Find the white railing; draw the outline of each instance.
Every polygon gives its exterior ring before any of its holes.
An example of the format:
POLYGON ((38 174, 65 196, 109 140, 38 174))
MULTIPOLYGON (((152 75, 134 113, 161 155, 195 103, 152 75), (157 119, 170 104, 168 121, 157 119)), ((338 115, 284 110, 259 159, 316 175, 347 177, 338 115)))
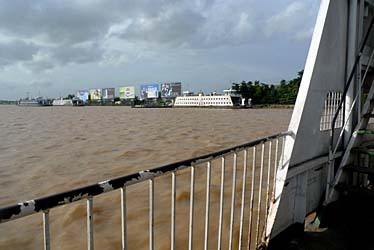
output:
POLYGON ((4 222, 17 223, 16 219, 40 212, 43 216, 44 250, 50 250, 53 237, 50 232, 50 221, 58 218, 50 218, 50 211, 54 208, 82 200, 86 200, 87 240, 87 246, 89 250, 94 250, 94 198, 104 193, 119 189, 121 200, 121 233, 122 249, 130 249, 136 240, 142 239, 148 242, 150 250, 155 249, 155 231, 160 228, 170 228, 170 249, 182 248, 195 249, 220 249, 224 248, 233 249, 254 249, 263 242, 263 235, 266 230, 267 218, 269 207, 274 203, 275 183, 279 164, 282 156, 285 139, 289 132, 279 134, 260 139, 241 145, 202 156, 117 178, 50 196, 19 203, 8 207, 0 208, 0 228, 4 222), (144 235, 134 238, 128 237, 128 225, 127 220, 133 211, 128 211, 128 205, 137 201, 127 198, 131 192, 127 189, 135 184, 148 182, 148 218, 137 218, 138 223, 148 219, 148 236, 144 235), (177 225, 178 209, 181 205, 177 198, 178 189, 177 182, 189 183, 189 206, 188 219, 185 224, 177 225), (170 196, 170 212, 166 209, 160 212, 170 213, 170 223, 164 222, 155 226, 155 200, 160 199, 165 199, 165 195, 170 196), (168 178, 170 174, 171 190, 154 191, 160 177, 168 178), (195 218, 204 209, 203 224, 195 218), (205 200, 198 199, 195 195, 202 194, 205 188, 205 200), (189 232, 182 236, 184 231, 178 231, 181 226, 189 232), (206 174, 196 175, 196 171, 204 171, 206 174), (204 247, 195 247, 202 241, 204 247), (232 178, 230 183, 227 179, 227 175, 232 178), (231 192, 224 192, 228 187, 231 192), (230 200, 228 208, 225 203, 230 200))

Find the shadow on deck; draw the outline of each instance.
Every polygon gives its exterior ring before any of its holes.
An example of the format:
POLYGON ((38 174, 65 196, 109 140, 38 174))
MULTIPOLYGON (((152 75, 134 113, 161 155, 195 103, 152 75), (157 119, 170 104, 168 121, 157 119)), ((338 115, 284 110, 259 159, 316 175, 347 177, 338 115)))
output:
POLYGON ((314 213, 306 217, 305 225, 294 225, 271 241, 268 250, 281 250, 285 249, 296 250, 355 250, 374 250, 374 191, 370 190, 355 189, 350 191, 347 195, 343 197, 338 201, 331 204, 327 207, 317 212, 319 216, 314 213))

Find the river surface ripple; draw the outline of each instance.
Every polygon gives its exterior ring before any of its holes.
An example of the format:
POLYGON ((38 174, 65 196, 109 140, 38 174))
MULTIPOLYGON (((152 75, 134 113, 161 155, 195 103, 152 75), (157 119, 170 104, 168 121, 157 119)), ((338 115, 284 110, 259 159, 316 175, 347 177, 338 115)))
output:
MULTIPOLYGON (((0 105, 0 207, 62 191, 151 168, 215 151, 286 130, 292 113, 292 109, 251 109, 241 110, 219 109, 135 109, 124 107, 23 107, 0 105)), ((82 243, 81 249, 85 249, 85 240, 84 203, 68 210, 56 209, 61 221, 51 221, 52 243, 56 249, 79 249, 78 243, 82 243), (75 238, 84 238, 76 243, 66 242, 75 238), (72 222, 76 219, 80 219, 79 224, 72 222), (63 233, 56 233, 63 227, 63 233)), ((0 225, 0 249, 26 249, 24 244, 29 245, 28 249, 41 249, 42 230, 36 238, 29 232, 40 229, 41 225, 40 215, 18 221, 0 225), (19 225, 29 220, 29 229, 19 225)), ((115 239, 111 239, 110 232, 106 233, 103 229, 95 243, 99 249, 114 249, 120 246, 120 231, 116 233, 115 239)), ((129 221, 147 212, 146 204, 133 205, 138 213, 129 214, 129 221)), ((102 219, 101 223, 103 228, 111 221, 119 220, 119 211, 117 206, 113 218, 107 221, 102 219)), ((177 198, 180 205, 190 196, 184 192, 182 186, 177 198)), ((140 228, 131 230, 135 234, 144 227, 147 231, 147 222, 133 222, 140 228)), ((144 248, 147 242, 132 242, 132 249, 144 248)), ((105 210, 97 207, 94 214, 105 215, 105 210)), ((167 249, 169 245, 159 242, 157 249, 167 249)), ((148 193, 134 189, 133 195, 148 193)), ((107 204, 114 199, 119 204, 116 198, 109 198, 102 202, 107 204)), ((160 227, 161 234, 166 230, 160 227)))

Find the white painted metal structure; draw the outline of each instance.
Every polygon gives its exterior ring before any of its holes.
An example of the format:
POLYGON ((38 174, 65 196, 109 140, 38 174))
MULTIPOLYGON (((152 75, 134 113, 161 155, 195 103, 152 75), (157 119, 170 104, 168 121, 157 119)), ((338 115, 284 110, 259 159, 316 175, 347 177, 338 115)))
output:
POLYGON ((368 93, 365 105, 361 109, 361 88, 364 84, 373 80, 371 71, 374 39, 372 33, 373 1, 355 0, 322 0, 311 43, 298 96, 288 130, 294 135, 286 138, 284 156, 284 165, 279 168, 276 187, 275 202, 271 205, 264 241, 266 242, 290 226, 296 223, 304 223, 305 216, 316 209, 324 199, 325 205, 337 199, 338 193, 335 188, 337 184, 344 182, 344 167, 352 161, 350 149, 359 143, 359 139, 354 131, 365 128, 369 119, 363 116, 371 113, 373 108, 372 101, 374 94, 373 87, 368 93), (336 158, 344 157, 340 164, 335 164, 336 158), (339 117, 333 124, 334 116, 339 117))

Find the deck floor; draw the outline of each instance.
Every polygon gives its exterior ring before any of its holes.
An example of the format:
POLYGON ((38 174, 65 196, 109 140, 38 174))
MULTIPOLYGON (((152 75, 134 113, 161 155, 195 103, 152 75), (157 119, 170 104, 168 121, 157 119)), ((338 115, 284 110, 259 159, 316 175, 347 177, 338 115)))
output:
POLYGON ((268 250, 281 250, 285 249, 296 250, 355 250, 374 250, 374 195, 363 192, 356 192, 342 198, 329 206, 320 213, 316 221, 316 213, 309 215, 306 219, 304 232, 294 234, 295 230, 286 232, 271 243, 268 250), (319 223, 319 218, 322 221, 319 223))

